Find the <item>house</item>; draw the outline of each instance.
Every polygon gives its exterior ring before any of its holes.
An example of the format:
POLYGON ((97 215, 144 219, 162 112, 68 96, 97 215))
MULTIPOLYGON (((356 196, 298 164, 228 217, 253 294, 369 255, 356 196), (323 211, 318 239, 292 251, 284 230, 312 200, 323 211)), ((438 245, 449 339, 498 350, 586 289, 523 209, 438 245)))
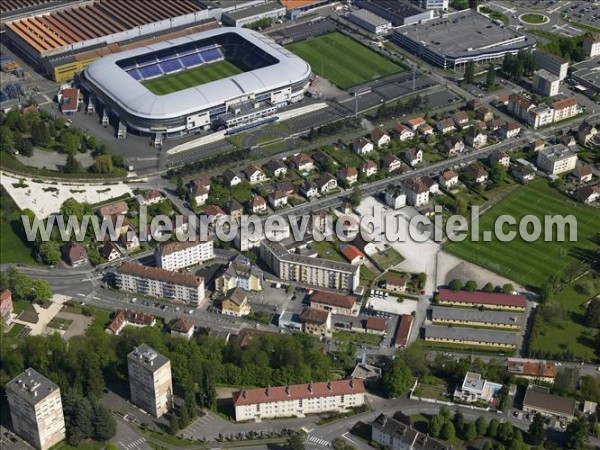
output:
POLYGON ((242 180, 234 171, 230 169, 226 169, 222 176, 223 179, 226 186, 231 187, 235 186, 241 183, 243 181, 242 180))
POLYGON ((520 165, 516 165, 511 168, 511 174, 515 179, 524 184, 531 181, 535 178, 535 174, 534 170, 529 167, 520 165))
POLYGON ((556 363, 536 360, 532 360, 517 358, 509 358, 507 362, 507 370, 509 374, 518 378, 522 378, 531 381, 542 381, 548 383, 553 383, 557 373, 557 367, 556 363))
POLYGON ((358 316, 360 308, 360 303, 356 297, 352 295, 337 293, 337 292, 315 291, 310 297, 310 306, 313 308, 330 311, 334 314, 353 316, 358 316))
POLYGON ((100 252, 103 257, 110 262, 115 260, 121 257, 121 255, 115 244, 111 240, 106 240, 104 243, 102 248, 100 252))
POLYGON ((430 192, 429 188, 423 181, 421 177, 414 177, 407 180, 404 185, 407 198, 408 204, 412 206, 419 207, 425 205, 429 202, 429 196, 430 192))
POLYGON ((353 245, 349 244, 345 244, 340 247, 341 254, 347 259, 349 263, 355 265, 364 263, 366 258, 365 254, 353 245))
POLYGON ((71 241, 63 247, 63 258, 67 264, 68 264, 72 267, 79 267, 88 263, 89 262, 87 252, 84 246, 75 242, 71 241))
POLYGON ((504 139, 509 139, 515 137, 519 134, 521 130, 521 126, 514 122, 510 122, 500 129, 500 136, 504 139))
POLYGON ((7 290, 0 291, 0 315, 2 319, 5 323, 10 323, 10 317, 14 310, 12 299, 12 293, 9 289, 5 289, 7 290))
POLYGON ((586 183, 592 180, 593 176, 593 172, 591 166, 587 164, 582 164, 577 167, 572 174, 572 176, 577 183, 586 183))
POLYGON ((330 155, 320 150, 316 150, 312 155, 312 158, 314 162, 318 164, 322 170, 326 171, 331 165, 335 165, 337 164, 330 155))
POLYGON ((421 134, 425 136, 428 136, 433 134, 434 132, 434 128, 428 124, 426 123, 425 123, 418 128, 418 129, 421 134))
POLYGON ((316 183, 311 180, 305 180, 300 186, 300 193, 304 196, 309 200, 314 197, 315 197, 319 194, 319 190, 316 184, 316 183))
POLYGON ((107 204, 98 208, 97 211, 98 216, 102 218, 110 216, 121 215, 126 215, 128 212, 128 204, 124 201, 120 201, 107 204))
POLYGON ((479 109, 482 105, 482 101, 480 99, 476 98, 475 98, 471 100, 470 100, 466 103, 466 107, 468 110, 475 111, 479 109))
POLYGON ((577 138, 577 142, 581 145, 585 146, 589 144, 592 140, 598 133, 598 129, 587 121, 584 121, 579 127, 576 134, 577 138))
POLYGON ((465 139, 465 143, 469 146, 478 149, 482 147, 487 144, 487 135, 480 130, 476 126, 466 133, 465 139))
POLYGON ((194 325, 191 321, 181 318, 179 318, 172 324, 171 329, 171 336, 180 337, 184 338, 188 340, 191 339, 194 333, 194 325))
POLYGON ((255 195, 249 200, 248 205, 248 207, 253 214, 261 214, 266 212, 267 210, 267 203, 263 197, 259 195, 255 195))
POLYGON ((528 120, 529 111, 536 106, 529 99, 522 94, 514 93, 509 95, 508 103, 507 108, 510 113, 514 116, 524 121, 528 120))
POLYGON ((358 170, 354 167, 343 167, 338 170, 337 176, 339 180, 343 182, 347 185, 352 185, 358 181, 358 170))
POLYGON ((579 107, 577 101, 575 97, 568 97, 563 99, 557 100, 553 102, 552 106, 554 110, 554 122, 558 122, 576 116, 579 112, 579 107))
POLYGON ((147 190, 138 196, 138 203, 142 206, 148 206, 160 203, 164 199, 162 193, 156 190, 147 190))
POLYGON ((487 128, 491 131, 496 131, 500 129, 505 126, 507 122, 505 120, 501 119, 494 119, 492 120, 487 122, 487 128))
POLYGON ((270 172, 273 178, 279 178, 284 177, 287 173, 287 168, 280 159, 272 159, 263 166, 269 172, 270 172))
POLYGON ((473 372, 467 372, 462 384, 456 388, 453 397, 455 401, 467 403, 483 402, 490 403, 495 395, 502 389, 502 384, 490 382, 482 378, 481 374, 473 372))
POLYGON ((368 316, 364 323, 366 333, 370 334, 374 334, 385 335, 387 326, 387 321, 384 317, 368 316))
POLYGON ((448 119, 443 119, 438 122, 435 127, 437 131, 443 134, 446 134, 455 131, 454 121, 450 118, 446 118, 448 119))
POLYGON ((464 151, 465 145, 460 138, 455 136, 452 136, 445 140, 444 145, 444 149, 447 156, 454 156, 464 151))
POLYGON ((560 135, 557 139, 556 143, 564 145, 568 147, 570 147, 575 146, 577 142, 573 136, 566 134, 560 135))
POLYGON ((526 296, 521 294, 517 295, 498 293, 489 293, 481 291, 469 292, 471 291, 454 291, 443 288, 439 290, 438 299, 440 306, 450 306, 487 309, 501 309, 520 311, 526 310, 526 296))
POLYGON ((311 171, 315 169, 314 162, 306 153, 300 153, 295 155, 290 159, 292 166, 296 168, 299 172, 307 172, 311 171))
POLYGON ((134 227, 128 224, 126 231, 120 234, 119 238, 119 242, 125 249, 128 252, 138 249, 140 246, 140 242, 134 227))
POLYGON ((287 205, 288 203, 288 194, 282 191, 278 190, 268 196, 268 201, 272 208, 276 209, 281 208, 287 205))
POLYGON ((538 168, 552 175, 556 175, 576 169, 578 158, 577 154, 565 146, 560 144, 549 147, 537 153, 537 164, 538 168))
POLYGON ((242 171, 248 181, 252 184, 260 183, 265 181, 267 179, 266 175, 262 169, 256 165, 249 165, 242 171))
POLYGON ((381 148, 387 146, 390 142, 390 136, 383 129, 379 127, 375 127, 370 134, 371 139, 377 148, 381 148))
POLYGON ((331 311, 324 310, 308 307, 303 310, 300 316, 300 321, 302 325, 302 332, 309 334, 324 337, 332 337, 331 311))
POLYGON ((209 219, 209 223, 212 224, 216 221, 220 220, 222 217, 227 216, 225 212, 220 206, 216 205, 210 205, 204 210, 204 215, 208 217, 209 219))
POLYGON ((237 287, 247 291, 262 291, 264 282, 264 272, 257 266, 252 264, 250 260, 241 254, 238 254, 233 260, 229 262, 225 270, 215 278, 215 291, 225 293, 237 287))
POLYGON ((458 175, 455 171, 451 170, 446 170, 439 176, 440 184, 446 189, 451 189, 458 185, 459 179, 458 175))
POLYGON ((439 184, 432 178, 428 176, 421 176, 421 181, 428 190, 431 195, 435 195, 439 193, 439 184))
POLYGON ((119 335, 122 330, 127 326, 140 327, 153 327, 156 323, 155 317, 150 314, 144 313, 143 312, 126 309, 118 310, 104 332, 115 335, 119 335))
POLYGON ((371 424, 371 440, 377 444, 377 448, 381 448, 399 450, 451 450, 452 447, 434 439, 429 434, 425 434, 394 418, 389 417, 385 414, 380 414, 371 424))
POLYGON ((507 152, 496 150, 490 155, 489 159, 490 167, 497 165, 495 164, 499 164, 507 168, 509 167, 510 163, 510 157, 507 152))
POLYGON ((544 149, 546 144, 544 140, 542 139, 537 139, 530 144, 530 148, 533 152, 537 152, 544 149))
POLYGON ((414 323, 414 316, 405 314, 399 316, 399 321, 395 336, 394 337, 394 347, 402 349, 406 348, 409 342, 414 323))
POLYGON ((486 107, 479 107, 475 112, 475 117, 479 120, 486 122, 493 120, 494 116, 493 113, 490 108, 486 107))
POLYGON ((405 292, 407 284, 406 278, 392 273, 388 273, 385 278, 385 289, 393 293, 401 293, 405 292))
POLYGON ((418 128, 427 123, 425 119, 422 117, 417 117, 407 121, 407 125, 411 130, 416 131, 418 128))
POLYGON ((352 145, 354 152, 360 155, 370 154, 374 149, 373 143, 363 137, 361 137, 354 140, 352 145))
POLYGON ((377 164, 371 160, 365 160, 361 165, 361 167, 360 172, 366 176, 368 178, 377 174, 378 168, 377 164))
POLYGON ((461 128, 465 128, 470 125, 469 124, 469 119, 468 114, 464 111, 459 111, 454 114, 452 118, 457 127, 461 128))
POLYGON ((208 201, 209 193, 209 187, 192 182, 190 185, 189 196, 190 202, 198 206, 202 206, 208 201))
POLYGON ((244 212, 243 206, 237 201, 234 199, 232 199, 227 202, 226 207, 227 212, 228 212, 230 217, 237 221, 241 220, 242 217, 244 212))
POLYGON ((222 314, 240 317, 247 316, 250 312, 250 306, 248 302, 246 291, 238 287, 236 287, 228 292, 221 303, 221 310, 222 314))
POLYGON ((60 110, 63 115, 72 115, 76 113, 78 109, 81 99, 80 93, 79 89, 69 87, 61 90, 58 96, 58 102, 60 110))
POLYGON ((479 164, 471 164, 465 168, 465 174, 471 179, 473 183, 478 184, 484 183, 488 180, 489 176, 488 172, 479 164))
POLYGON ((336 178, 332 175, 328 173, 323 173, 315 182, 320 193, 325 193, 329 191, 337 188, 337 182, 336 178))
POLYGON ((578 189, 574 194, 575 198, 585 204, 590 204, 600 199, 600 184, 595 186, 584 186, 578 189))
POLYGON ((389 185, 385 192, 385 202, 387 206, 394 209, 398 209, 406 206, 406 194, 400 186, 389 185))
POLYGON ((415 132, 410 128, 398 122, 394 125, 394 132, 397 137, 402 142, 409 140, 415 137, 415 132))
POLYGON ((293 183, 290 181, 279 181, 281 182, 276 182, 274 186, 274 191, 280 191, 284 193, 289 196, 294 194, 295 190, 293 183))
POLYGON ((549 389, 541 386, 530 384, 527 389, 523 401, 523 412, 533 414, 539 413, 543 416, 563 420, 569 422, 575 419, 575 414, 577 403, 573 398, 563 397, 549 393, 549 389))
POLYGON ((382 161, 382 167, 390 173, 395 171, 401 169, 402 165, 401 161, 395 155, 391 154, 387 154, 383 156, 382 161))
POLYGON ((403 152, 401 156, 404 161, 412 167, 413 167, 419 164, 423 161, 423 152, 421 148, 412 148, 404 152, 403 152))

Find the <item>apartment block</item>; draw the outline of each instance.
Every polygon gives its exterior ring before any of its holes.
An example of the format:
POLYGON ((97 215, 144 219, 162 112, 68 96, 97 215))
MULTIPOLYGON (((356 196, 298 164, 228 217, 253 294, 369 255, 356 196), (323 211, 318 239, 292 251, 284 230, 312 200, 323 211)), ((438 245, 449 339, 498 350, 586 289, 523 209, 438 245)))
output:
POLYGON ((294 281, 318 287, 354 292, 358 289, 360 280, 360 266, 291 253, 280 242, 272 242, 266 239, 260 245, 260 255, 263 260, 280 279, 286 281, 294 281))
POLYGON ((546 70, 542 69, 535 72, 533 77, 532 86, 535 91, 543 95, 551 97, 555 96, 559 94, 560 86, 560 78, 546 70))
POLYGON ((13 431, 38 450, 44 450, 54 446, 65 439, 66 433, 60 390, 57 385, 30 367, 6 384, 6 392, 10 409, 13 431))
POLYGON ((540 69, 544 69, 552 74, 558 76, 560 80, 564 80, 567 77, 569 64, 569 62, 558 56, 543 50, 538 49, 533 52, 534 58, 537 64, 540 69))
POLYGON ((214 258, 213 240, 209 239, 200 239, 190 241, 163 243, 155 253, 155 259, 158 267, 167 270, 178 270, 187 267, 199 264, 203 262, 214 258))
POLYGON ((204 279, 188 273, 180 273, 134 263, 124 263, 115 270, 116 284, 119 289, 185 303, 190 304, 196 307, 200 305, 204 299, 205 294, 204 289, 204 279))
POLYGON ((261 389, 242 390, 234 393, 232 397, 235 410, 235 421, 260 420, 272 418, 289 417, 293 416, 302 417, 308 414, 315 414, 327 412, 342 412, 348 409, 363 406, 365 399, 365 390, 363 381, 359 379, 351 379, 326 382, 302 384, 298 385, 272 387, 261 389))
POLYGON ((561 144, 558 144, 538 152, 537 163, 538 168, 552 175, 557 175, 575 169, 578 158, 576 154, 572 152, 569 148, 561 144))
POLYGON ((144 343, 127 355, 131 401, 136 405, 154 417, 159 418, 171 409, 173 392, 170 360, 157 352, 144 343))

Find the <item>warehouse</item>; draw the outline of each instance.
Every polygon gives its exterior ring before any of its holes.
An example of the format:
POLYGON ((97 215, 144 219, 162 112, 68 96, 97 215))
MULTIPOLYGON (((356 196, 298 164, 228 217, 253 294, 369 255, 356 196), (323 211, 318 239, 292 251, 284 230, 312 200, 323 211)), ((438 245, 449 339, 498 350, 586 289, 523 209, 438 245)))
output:
POLYGON ((241 27, 252 24, 264 19, 269 19, 276 20, 285 16, 286 10, 283 6, 278 3, 266 3, 247 8, 228 11, 222 14, 221 20, 225 25, 230 26, 241 27))
POLYGON ((391 22, 395 26, 399 26, 413 24, 426 20, 433 19, 434 15, 434 10, 425 10, 407 0, 358 0, 355 4, 359 7, 367 10, 391 22))
POLYGON ((472 346, 493 347, 511 349, 515 349, 517 344, 517 334, 512 332, 501 331, 473 328, 432 325, 427 325, 424 330, 426 341, 472 346))
POLYGON ((391 22, 365 9, 359 9, 349 14, 348 19, 352 22, 370 32, 376 34, 380 34, 385 33, 392 28, 391 22))
POLYGON ((523 322, 524 314, 512 312, 496 311, 449 307, 432 307, 431 312, 431 318, 433 323, 440 324, 452 324, 457 325, 502 328, 519 329, 523 322))

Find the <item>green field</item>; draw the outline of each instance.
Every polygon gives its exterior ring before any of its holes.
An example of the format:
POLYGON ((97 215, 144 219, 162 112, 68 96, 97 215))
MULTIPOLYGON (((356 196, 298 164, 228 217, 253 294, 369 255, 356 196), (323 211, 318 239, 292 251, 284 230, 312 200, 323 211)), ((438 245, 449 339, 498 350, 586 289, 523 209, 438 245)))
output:
MULTIPOLYGON (((555 190, 544 180, 538 180, 513 192, 483 216, 480 221, 480 241, 471 241, 468 236, 463 242, 446 244, 445 249, 451 253, 486 268, 526 286, 539 287, 553 275, 561 276, 568 268, 592 255, 600 249, 598 243, 600 216, 600 210, 585 206, 570 200, 555 190), (501 215, 508 215, 514 217, 518 224, 520 219, 529 213, 539 218, 542 224, 542 235, 537 241, 528 243, 518 237, 511 242, 500 242, 493 234, 495 221, 501 215), (568 242, 568 231, 566 234, 566 242, 545 242, 543 237, 544 215, 573 215, 577 220, 577 242, 568 242), (481 237, 484 231, 492 231, 492 242, 483 242, 481 237)), ((518 231, 518 226, 512 226, 504 231, 518 231)))
POLYGON ((20 225, 16 220, 9 222, 0 219, 0 246, 1 250, 0 257, 0 263, 4 264, 13 263, 22 263, 32 265, 38 264, 34 258, 32 250, 22 238, 19 231, 16 231, 20 225))
POLYGON ((336 32, 291 44, 287 48, 310 64, 314 73, 328 79, 341 88, 345 89, 376 79, 404 71, 404 68, 386 59, 370 49, 339 32, 336 32))
POLYGON ((142 82, 143 85, 153 93, 159 95, 164 95, 207 83, 239 74, 243 72, 240 68, 228 61, 217 62, 186 70, 172 74, 163 76, 142 82))

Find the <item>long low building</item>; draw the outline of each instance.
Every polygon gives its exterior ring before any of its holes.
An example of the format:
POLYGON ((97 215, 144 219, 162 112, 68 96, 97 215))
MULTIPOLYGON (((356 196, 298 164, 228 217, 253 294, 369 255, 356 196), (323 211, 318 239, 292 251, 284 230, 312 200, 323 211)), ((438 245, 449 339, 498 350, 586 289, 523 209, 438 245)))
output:
POLYGON ((232 395, 236 421, 258 420, 295 416, 301 416, 326 412, 342 412, 349 409, 362 406, 365 401, 365 387, 362 379, 350 379, 335 381, 263 388, 237 391, 232 395))
POLYGON ((159 249, 155 253, 155 260, 158 267, 167 270, 177 270, 194 265, 199 264, 203 262, 214 258, 214 252, 213 241, 209 238, 203 239, 199 237, 196 241, 168 242, 160 245, 159 249))
POLYGON ((429 325, 424 328, 426 342, 427 341, 474 346, 496 347, 501 348, 512 349, 516 348, 517 342, 517 334, 513 332, 491 330, 475 328, 433 325, 429 325))
POLYGON ((575 418, 575 414, 577 403, 574 399, 560 396, 548 393, 550 389, 534 385, 529 385, 523 400, 523 412, 535 414, 539 413, 544 416, 562 420, 571 421, 575 418))
POLYGON ((400 316, 395 336, 394 343, 395 348, 399 348, 403 349, 407 346, 410 340, 410 336, 414 323, 414 317, 411 315, 405 315, 400 316))
POLYGON ((154 267, 150 267, 134 263, 124 263, 115 270, 116 284, 119 289, 166 299, 186 303, 196 307, 200 305, 204 299, 204 279, 189 273, 184 273, 174 272, 154 267))
POLYGON ((250 7, 231 10, 223 13, 221 19, 223 23, 228 26, 241 27, 252 24, 264 19, 279 19, 285 16, 286 12, 286 8, 279 3, 271 2, 266 2, 250 7))
POLYGON ((507 362, 507 370, 508 374, 521 378, 529 380, 538 380, 547 383, 553 383, 557 373, 557 367, 556 363, 536 360, 532 360, 517 358, 510 358, 507 362))
POLYGON ((494 309, 502 309, 522 311, 526 310, 526 297, 523 295, 514 295, 498 293, 491 293, 479 291, 455 291, 448 289, 440 289, 438 296, 438 301, 440 305, 460 306, 494 309))
POLYGON ((432 307, 431 312, 431 318, 433 323, 440 324, 450 324, 462 326, 472 326, 502 328, 518 329, 523 325, 524 314, 514 312, 496 311, 482 310, 470 308, 440 307, 432 307))
POLYGON ((311 295, 310 300, 310 304, 312 308, 323 310, 330 311, 334 314, 352 316, 358 316, 360 308, 360 304, 357 297, 351 295, 332 292, 318 291, 311 295))

